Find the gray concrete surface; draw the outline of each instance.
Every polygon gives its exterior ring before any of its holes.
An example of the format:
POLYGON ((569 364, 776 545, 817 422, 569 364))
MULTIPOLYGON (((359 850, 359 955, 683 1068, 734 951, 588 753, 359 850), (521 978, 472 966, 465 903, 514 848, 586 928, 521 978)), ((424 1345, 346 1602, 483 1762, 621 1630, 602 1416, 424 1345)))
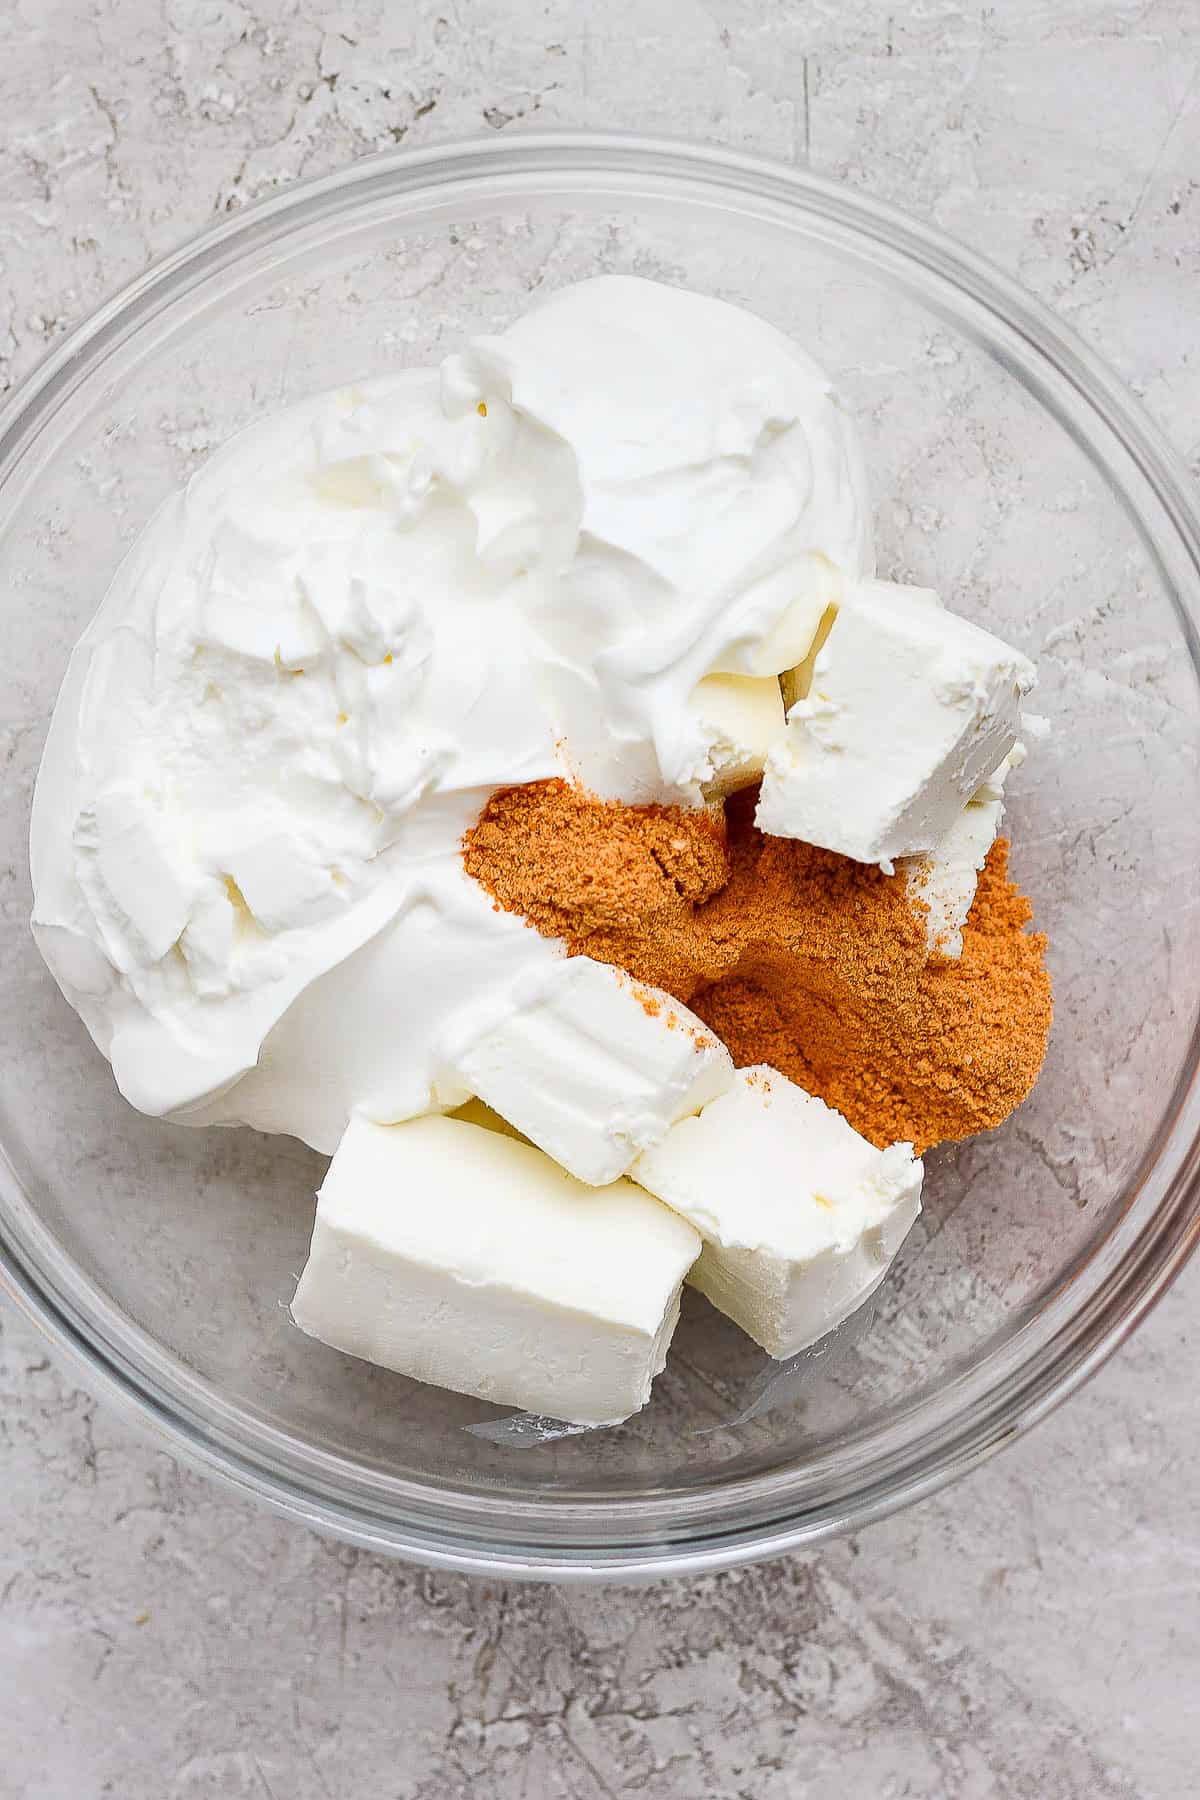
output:
MULTIPOLYGON (((968 1483, 823 1554, 649 1590, 552 1591, 438 1578, 333 1546, 248 1508, 176 1465, 85 1394, 11 1310, 0 1316, 0 1791, 5 1800, 202 1800, 441 1800, 452 1795, 847 1800, 913 1797, 1190 1800, 1200 1788, 1200 1454, 1196 1389, 1197 1267, 1084 1395, 968 1483)), ((187 232, 294 177, 330 169, 381 145, 536 124, 644 125, 774 152, 904 204, 986 251, 1047 298, 1113 361, 1195 465, 1199 464, 1200 38, 1195 0, 1005 0, 983 7, 936 0, 891 11, 868 0, 606 0, 361 0, 336 7, 319 0, 0 0, 0 393, 93 304, 187 232)))

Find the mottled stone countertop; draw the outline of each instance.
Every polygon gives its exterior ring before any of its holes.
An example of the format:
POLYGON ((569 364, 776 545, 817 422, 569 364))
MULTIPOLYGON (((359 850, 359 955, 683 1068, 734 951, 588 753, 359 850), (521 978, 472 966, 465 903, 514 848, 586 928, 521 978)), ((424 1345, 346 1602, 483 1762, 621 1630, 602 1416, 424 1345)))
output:
MULTIPOLYGON (((0 1313, 0 1789, 3 1800, 250 1800, 445 1800, 454 1795, 838 1800, 895 1797, 1193 1800, 1200 1782, 1200 1481, 1193 1267, 1121 1355, 1066 1409, 967 1482, 853 1540, 760 1568, 639 1590, 501 1587, 423 1573, 325 1542, 251 1508, 177 1465, 86 1393, 10 1308, 0 1313)), ((773 153, 900 203, 987 252, 1043 296, 1119 369, 1193 464, 1200 463, 1200 90, 1196 0, 1004 0, 988 7, 937 0, 892 11, 869 0, 347 0, 6 0, 0 7, 0 396, 91 306, 188 232, 292 178, 332 169, 379 146, 539 124, 653 127, 773 153)))

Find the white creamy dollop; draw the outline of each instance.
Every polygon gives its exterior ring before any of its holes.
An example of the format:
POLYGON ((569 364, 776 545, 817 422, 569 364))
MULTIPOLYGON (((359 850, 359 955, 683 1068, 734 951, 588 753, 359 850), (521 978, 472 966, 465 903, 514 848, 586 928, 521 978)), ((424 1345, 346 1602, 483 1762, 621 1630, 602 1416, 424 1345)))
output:
POLYGON ((865 484, 851 427, 821 372, 771 325, 718 301, 632 278, 603 278, 555 293, 502 335, 476 338, 436 370, 415 370, 307 401, 240 434, 159 511, 127 558, 73 656, 51 727, 35 798, 31 839, 35 937, 133 1104, 152 1114, 286 1131, 331 1152, 353 1110, 387 1123, 431 1108, 446 1034, 562 949, 493 906, 461 869, 460 839, 496 787, 567 773, 625 801, 697 801, 727 748, 691 697, 710 674, 775 675, 805 655, 825 606, 831 572, 853 578, 872 573, 865 484))

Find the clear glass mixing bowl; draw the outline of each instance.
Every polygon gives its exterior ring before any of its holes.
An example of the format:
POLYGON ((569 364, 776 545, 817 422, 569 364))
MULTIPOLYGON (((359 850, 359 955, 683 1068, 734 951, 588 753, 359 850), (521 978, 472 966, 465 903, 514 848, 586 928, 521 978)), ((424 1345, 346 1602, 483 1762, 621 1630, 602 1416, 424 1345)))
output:
POLYGON ((811 177, 729 153, 626 138, 553 135, 374 158, 228 220, 139 279, 57 349, 0 420, 0 592, 4 593, 0 765, 4 769, 0 1271, 12 1291, 100 1385, 166 1429, 176 1449, 286 1512, 360 1543, 443 1566, 508 1574, 611 1577, 711 1567, 804 1544, 871 1519, 968 1469, 1068 1394, 1137 1321, 1180 1266, 1197 1234, 1197 1002, 1200 995, 1200 698, 1196 631, 1200 546, 1196 500, 1178 463, 1110 375, 1028 295, 930 230, 811 177), (1037 657, 1052 732, 1011 787, 1015 869, 1049 935, 1058 1017, 1037 1091, 1002 1130, 929 1158, 925 1211, 872 1311, 765 1391, 763 1355, 693 1295, 651 1407, 623 1428, 525 1447, 464 1430, 496 1410, 365 1366, 299 1336, 282 1308, 303 1258, 322 1161, 291 1140, 171 1127, 132 1112, 38 958, 27 929, 26 837, 32 780, 66 656, 126 547, 161 499, 231 433, 267 409, 370 372, 434 359, 467 330, 509 320, 533 293, 607 269, 655 276, 746 304, 797 337, 834 373, 866 439, 883 572, 938 586, 952 603, 1037 657))

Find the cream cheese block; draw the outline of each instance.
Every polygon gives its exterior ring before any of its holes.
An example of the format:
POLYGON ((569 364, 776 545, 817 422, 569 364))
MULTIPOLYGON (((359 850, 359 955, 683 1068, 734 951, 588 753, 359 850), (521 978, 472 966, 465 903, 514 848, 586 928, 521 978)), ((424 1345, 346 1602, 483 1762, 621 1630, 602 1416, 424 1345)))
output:
POLYGON ((697 1017, 665 993, 585 956, 563 959, 512 988, 497 1016, 480 1026, 478 1011, 471 1010, 462 1036, 450 1031, 445 1047, 446 1088, 452 1101, 475 1094, 581 1181, 603 1186, 624 1173, 639 1153, 658 1141, 676 1120, 695 1112, 733 1083, 733 1063, 726 1049, 697 1017))
POLYGON ((290 1310, 298 1327, 335 1348, 427 1383, 583 1424, 615 1423, 644 1407, 677 1323, 681 1284, 701 1245, 693 1226, 628 1180, 593 1189, 575 1180, 539 1150, 485 1126, 450 1117, 426 1116, 398 1126, 382 1126, 358 1117, 348 1127, 319 1192, 311 1249, 290 1310))
POLYGON ((632 1178, 693 1224, 705 1245, 687 1280, 777 1359, 788 1357, 825 1335, 862 1304, 878 1286, 919 1212, 923 1166, 906 1143, 878 1150, 853 1130, 842 1116, 765 1064, 739 1070, 733 1087, 694 1116, 675 1125, 662 1142, 635 1162, 632 1178))
POLYGON ((928 592, 881 581, 863 581, 849 587, 815 660, 809 691, 790 708, 786 734, 768 755, 756 823, 768 834, 801 840, 864 862, 890 863, 897 857, 930 852, 938 845, 980 785, 1013 747, 1020 728, 1020 702, 1035 683, 1034 667, 1023 655, 980 627, 931 602, 928 592))

